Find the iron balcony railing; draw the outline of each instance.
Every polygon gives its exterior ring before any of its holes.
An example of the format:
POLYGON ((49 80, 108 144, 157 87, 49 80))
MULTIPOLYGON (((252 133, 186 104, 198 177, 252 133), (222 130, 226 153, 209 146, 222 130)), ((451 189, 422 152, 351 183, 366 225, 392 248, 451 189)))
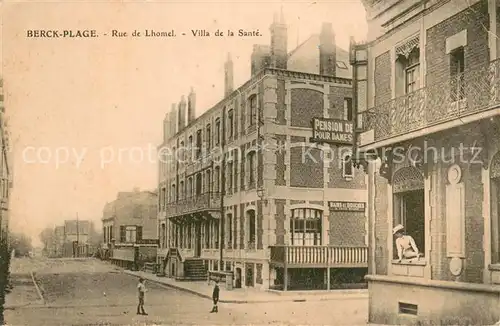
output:
POLYGON ((367 266, 368 260, 368 248, 365 246, 270 246, 270 258, 271 262, 292 265, 300 265, 305 266, 310 265, 339 266, 367 266))
MULTIPOLYGON (((361 113, 362 119, 361 131, 368 131, 373 130, 374 134, 373 142, 382 141, 464 117, 496 108, 500 103, 500 60, 496 60, 487 65, 478 66, 468 68, 464 73, 451 77, 446 78, 446 80, 430 84, 426 87, 417 90, 404 96, 398 97, 361 113)), ((367 145, 361 142, 361 146, 367 145)), ((427 75, 428 80, 431 75, 427 75)))
POLYGON ((177 216, 199 212, 207 210, 216 210, 220 209, 220 193, 216 192, 210 192, 201 194, 187 198, 181 199, 173 203, 168 203, 166 206, 166 215, 169 217, 177 216))

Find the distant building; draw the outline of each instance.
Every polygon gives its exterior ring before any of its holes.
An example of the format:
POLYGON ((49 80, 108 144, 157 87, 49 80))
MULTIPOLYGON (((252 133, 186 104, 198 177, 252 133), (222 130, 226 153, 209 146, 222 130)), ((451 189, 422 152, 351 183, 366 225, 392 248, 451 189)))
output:
POLYGON ((102 218, 103 226, 103 233, 102 256, 111 260, 116 264, 125 267, 131 268, 145 261, 155 261, 157 244, 158 243, 156 218, 157 210, 157 193, 150 191, 141 191, 135 189, 131 192, 119 192, 116 199, 112 202, 105 205, 102 218))

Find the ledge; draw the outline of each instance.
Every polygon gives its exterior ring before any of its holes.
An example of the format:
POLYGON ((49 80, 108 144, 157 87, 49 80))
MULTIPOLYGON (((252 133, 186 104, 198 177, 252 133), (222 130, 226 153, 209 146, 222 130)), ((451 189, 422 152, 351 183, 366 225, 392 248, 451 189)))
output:
POLYGON ((467 283, 461 282, 444 281, 434 280, 427 280, 420 278, 398 277, 394 276, 376 275, 366 275, 365 278, 368 282, 381 282, 399 284, 414 285, 424 287, 429 287, 446 289, 455 290, 461 290, 477 292, 485 292, 489 293, 500 294, 500 286, 488 284, 467 283))
POLYGON ((403 260, 400 262, 397 260, 393 260, 392 263, 393 265, 416 266, 424 266, 428 263, 427 262, 425 259, 421 259, 421 260, 414 261, 408 260, 403 260))
POLYGON ((489 270, 492 271, 500 271, 500 264, 490 264, 488 267, 489 270))

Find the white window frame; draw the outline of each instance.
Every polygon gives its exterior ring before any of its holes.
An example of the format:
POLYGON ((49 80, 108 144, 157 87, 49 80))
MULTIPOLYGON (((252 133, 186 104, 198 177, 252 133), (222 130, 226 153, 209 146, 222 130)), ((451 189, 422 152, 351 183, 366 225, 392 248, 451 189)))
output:
POLYGON ((125 229, 125 242, 130 243, 135 243, 137 239, 137 227, 135 226, 126 226, 125 229))

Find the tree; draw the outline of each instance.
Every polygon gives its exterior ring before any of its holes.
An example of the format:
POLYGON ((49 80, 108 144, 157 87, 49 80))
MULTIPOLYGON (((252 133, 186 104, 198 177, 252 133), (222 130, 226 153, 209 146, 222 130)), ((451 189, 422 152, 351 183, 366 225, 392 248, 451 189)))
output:
POLYGON ((24 234, 20 233, 11 233, 9 236, 9 242, 10 248, 11 250, 15 250, 15 253, 16 257, 29 255, 27 254, 33 249, 32 240, 32 239, 24 234))
POLYGON ((8 232, 2 231, 0 235, 0 325, 4 325, 4 307, 6 295, 9 290, 9 277, 10 259, 11 257, 7 233, 8 232))
POLYGON ((45 228, 40 234, 39 236, 41 241, 43 244, 43 250, 48 254, 47 249, 48 251, 54 241, 55 236, 54 234, 54 230, 51 228, 45 228))

